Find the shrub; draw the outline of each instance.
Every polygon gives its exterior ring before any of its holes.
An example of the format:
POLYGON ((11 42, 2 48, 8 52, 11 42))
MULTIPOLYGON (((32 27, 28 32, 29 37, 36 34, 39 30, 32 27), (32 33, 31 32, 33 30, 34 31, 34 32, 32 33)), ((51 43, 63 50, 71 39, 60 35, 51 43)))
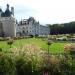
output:
POLYGON ((13 44, 14 40, 13 39, 9 39, 7 42, 8 45, 10 45, 10 49, 12 44, 13 44))
POLYGON ((30 38, 33 38, 35 36, 31 35, 30 34, 30 38))
POLYGON ((55 39, 58 41, 67 41, 69 39, 65 36, 63 36, 55 39))
POLYGON ((0 48, 0 53, 2 50, 2 48, 0 48))
POLYGON ((47 45, 51 45, 52 43, 52 41, 50 40, 48 40, 47 45))
POLYGON ((75 45, 73 44, 65 44, 64 46, 64 50, 67 51, 75 51, 75 45))
POLYGON ((0 41, 4 41, 4 38, 2 37, 0 37, 0 41))
POLYGON ((15 65, 13 60, 7 55, 2 52, 0 52, 0 75, 15 75, 15 65))
POLYGON ((16 69, 17 75, 32 75, 32 67, 31 62, 28 62, 24 59, 26 58, 21 57, 19 58, 17 58, 16 63, 16 69))
POLYGON ((67 41, 67 38, 63 38, 62 41, 67 41))
POLYGON ((74 71, 73 69, 75 69, 75 66, 73 66, 72 61, 69 57, 66 61, 66 57, 65 60, 63 57, 61 60, 60 58, 59 69, 62 75, 74 75, 73 72, 74 74, 73 70, 74 71))
POLYGON ((36 39, 39 35, 37 34, 35 35, 36 39))

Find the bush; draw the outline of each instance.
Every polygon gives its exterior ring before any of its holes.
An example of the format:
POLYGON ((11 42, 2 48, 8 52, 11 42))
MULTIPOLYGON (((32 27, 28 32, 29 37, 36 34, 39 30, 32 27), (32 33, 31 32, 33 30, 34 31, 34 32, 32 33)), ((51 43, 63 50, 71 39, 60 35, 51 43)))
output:
MULTIPOLYGON (((75 75, 73 73, 73 69, 72 60, 68 58, 66 61, 66 59, 62 59, 60 60, 59 69, 62 75, 75 75)), ((74 69, 75 69, 75 68, 74 67, 74 69)))
POLYGON ((12 44, 13 44, 14 40, 13 39, 9 39, 7 42, 8 45, 10 45, 10 49, 12 44))
MULTIPOLYGON (((0 55, 0 75, 46 75, 44 74, 48 73, 48 75, 74 75, 75 73, 75 59, 72 59, 69 54, 64 55, 60 54, 62 55, 58 54, 56 55, 50 54, 50 55, 45 51, 40 49, 34 44, 28 44, 25 48, 25 46, 19 49, 20 48, 16 49, 13 49, 12 53, 10 53, 11 56, 9 57, 9 53, 3 53, 1 50, 0 55)), ((72 46, 71 47, 73 50, 72 46)))
POLYGON ((32 67, 31 62, 28 62, 22 57, 18 58, 17 57, 16 63, 16 67, 17 75, 32 75, 32 67))
POLYGON ((59 37, 61 38, 56 38, 57 41, 67 41, 68 40, 67 37, 59 37))
POLYGON ((0 48, 0 52, 2 52, 2 48, 0 48))
POLYGON ((14 62, 10 57, 5 54, 1 52, 0 53, 0 75, 15 75, 15 67, 14 62))
POLYGON ((39 35, 37 34, 35 35, 36 39, 39 35))
POLYGON ((4 41, 4 38, 2 37, 0 37, 0 41, 4 41))
POLYGON ((65 38, 63 38, 63 41, 67 41, 67 39, 65 38))
POLYGON ((33 38, 35 36, 31 35, 30 34, 30 38, 33 38))

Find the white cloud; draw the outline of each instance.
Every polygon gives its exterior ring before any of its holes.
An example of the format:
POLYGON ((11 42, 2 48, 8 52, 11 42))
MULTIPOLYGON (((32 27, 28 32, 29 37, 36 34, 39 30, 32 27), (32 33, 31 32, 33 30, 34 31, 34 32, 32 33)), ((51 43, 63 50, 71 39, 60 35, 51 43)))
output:
POLYGON ((0 5, 4 8, 7 3, 11 4, 10 5, 15 7, 15 14, 17 18, 23 18, 26 17, 24 18, 31 16, 33 16, 42 23, 44 24, 47 23, 59 23, 73 21, 75 20, 75 0, 0 0, 0 5))

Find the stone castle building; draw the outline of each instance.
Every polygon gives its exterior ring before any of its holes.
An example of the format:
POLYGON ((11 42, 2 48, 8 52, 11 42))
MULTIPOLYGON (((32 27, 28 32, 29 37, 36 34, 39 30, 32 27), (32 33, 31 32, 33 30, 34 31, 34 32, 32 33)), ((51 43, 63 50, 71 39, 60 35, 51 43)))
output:
POLYGON ((16 36, 16 21, 14 17, 14 9, 15 8, 11 7, 11 12, 9 9, 9 5, 7 3, 7 7, 4 13, 0 7, 0 36, 5 37, 12 37, 16 36))
POLYGON ((24 19, 19 22, 17 29, 17 34, 21 36, 30 35, 35 35, 33 36, 38 35, 49 35, 50 33, 50 28, 46 26, 40 25, 39 22, 38 22, 32 17, 28 18, 30 19, 24 19))
POLYGON ((35 35, 33 36, 38 35, 49 35, 50 34, 50 30, 49 27, 38 24, 40 23, 38 22, 32 17, 31 17, 28 19, 24 19, 22 20, 18 23, 16 23, 16 20, 14 16, 14 9, 15 8, 11 7, 11 11, 9 10, 9 6, 7 3, 7 7, 4 13, 0 7, 0 37, 9 37, 22 36, 35 35))

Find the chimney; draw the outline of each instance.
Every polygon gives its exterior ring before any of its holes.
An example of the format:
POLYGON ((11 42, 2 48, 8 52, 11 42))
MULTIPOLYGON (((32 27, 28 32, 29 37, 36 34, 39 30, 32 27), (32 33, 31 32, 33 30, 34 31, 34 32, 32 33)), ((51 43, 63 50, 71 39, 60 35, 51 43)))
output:
POLYGON ((14 16, 14 7, 11 7, 11 11, 13 16, 14 16))

